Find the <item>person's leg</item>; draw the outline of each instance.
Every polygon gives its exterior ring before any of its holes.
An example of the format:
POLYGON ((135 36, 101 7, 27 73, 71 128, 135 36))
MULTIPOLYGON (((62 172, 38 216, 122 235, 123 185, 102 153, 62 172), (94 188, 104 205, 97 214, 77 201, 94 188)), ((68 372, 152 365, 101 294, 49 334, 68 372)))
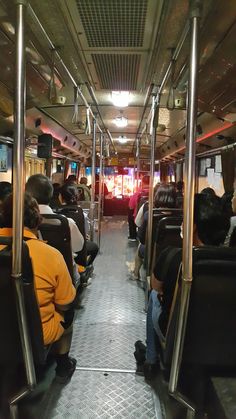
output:
POLYGON ((154 290, 152 290, 150 295, 149 300, 147 315, 146 330, 147 338, 147 342, 146 361, 151 364, 156 364, 158 361, 158 352, 156 342, 156 334, 158 329, 160 330, 158 323, 159 317, 161 313, 161 306, 157 297, 157 292, 154 290))
POLYGON ((69 356, 69 352, 71 347, 72 336, 73 330, 73 325, 72 325, 66 329, 61 337, 58 341, 53 344, 53 351, 57 363, 56 372, 56 377, 58 382, 62 383, 66 383, 70 379, 73 374, 75 370, 77 361, 73 358, 69 356))
POLYGON ((143 259, 140 257, 139 248, 139 246, 135 254, 135 262, 133 274, 134 279, 139 279, 139 271, 143 263, 143 259))
POLYGON ((135 240, 136 238, 136 226, 134 222, 134 217, 133 212, 134 210, 129 208, 128 211, 128 216, 129 232, 129 237, 131 240, 135 240))
POLYGON ((86 243, 86 247, 87 251, 88 259, 87 265, 91 265, 94 261, 98 253, 99 249, 98 245, 96 243, 89 240, 87 240, 86 243))

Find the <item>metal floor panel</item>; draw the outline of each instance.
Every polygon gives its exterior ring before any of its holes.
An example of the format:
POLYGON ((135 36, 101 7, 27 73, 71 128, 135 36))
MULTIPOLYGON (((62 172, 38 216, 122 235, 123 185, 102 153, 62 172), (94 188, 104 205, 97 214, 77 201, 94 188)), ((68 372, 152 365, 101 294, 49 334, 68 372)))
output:
POLYGON ((106 419, 110 418, 125 419, 155 419, 155 414, 152 396, 150 389, 147 385, 144 385, 142 377, 138 377, 133 374, 111 373, 105 375, 101 372, 81 371, 76 371, 70 383, 61 391, 59 400, 56 394, 56 387, 54 390, 54 398, 51 397, 50 403, 52 409, 49 416, 43 417, 46 419, 60 419, 64 418, 73 419, 106 419))
POLYGON ((103 223, 102 246, 101 245, 102 255, 97 257, 95 265, 95 275, 90 286, 85 289, 83 300, 83 309, 78 310, 74 326, 71 353, 77 360, 77 367, 82 368, 75 371, 71 381, 67 386, 63 387, 50 380, 48 391, 44 394, 43 401, 37 409, 37 414, 29 418, 58 419, 66 418, 77 419, 93 419, 118 418, 148 419, 161 418, 160 409, 155 402, 156 412, 155 414, 152 389, 145 383, 143 377, 135 376, 134 342, 139 339, 145 341, 145 330, 146 316, 144 312, 144 292, 139 283, 130 279, 126 262, 133 261, 137 245, 127 241, 127 222, 115 217, 103 223), (113 370, 122 370, 125 372, 117 372, 113 370))

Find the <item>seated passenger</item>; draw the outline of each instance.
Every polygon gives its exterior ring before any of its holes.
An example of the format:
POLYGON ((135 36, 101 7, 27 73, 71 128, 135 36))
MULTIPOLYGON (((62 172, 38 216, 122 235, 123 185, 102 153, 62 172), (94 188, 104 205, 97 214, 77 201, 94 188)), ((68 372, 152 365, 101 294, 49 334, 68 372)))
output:
POLYGON ((223 204, 223 211, 229 214, 230 216, 230 227, 225 240, 224 244, 227 246, 234 246, 235 240, 235 234, 234 230, 236 227, 236 215, 233 214, 236 214, 236 189, 232 197, 232 194, 227 194, 227 197, 225 193, 223 197, 222 196, 223 204), (227 205, 229 200, 230 200, 231 206, 231 213, 229 208, 227 208, 227 205), (232 235, 234 232, 234 237, 232 237, 232 235), (230 199, 231 197, 231 201, 230 199))
POLYGON ((3 202, 8 195, 12 193, 12 187, 11 183, 10 183, 6 181, 2 181, 1 183, 0 181, 0 228, 2 223, 1 218, 2 218, 1 213, 1 207, 3 203, 3 202))
MULTIPOLYGON (((161 252, 156 261, 151 283, 152 290, 150 295, 147 316, 147 341, 146 360, 144 364, 144 374, 147 379, 151 379, 155 373, 158 365, 158 348, 156 344, 156 334, 160 341, 164 341, 175 287, 182 258, 182 249, 168 247, 161 252)), ((211 245, 218 246, 223 243, 229 226, 229 219, 223 214, 220 202, 213 196, 207 196, 203 194, 196 194, 194 205, 194 223, 193 246, 211 245)))
MULTIPOLYGON (((76 186, 75 186, 71 184, 65 183, 63 187, 60 190, 60 198, 63 206, 64 205, 77 206, 78 204, 78 194, 76 186)), ((86 241, 86 247, 88 258, 86 267, 87 266, 88 267, 92 265, 98 253, 99 248, 96 243, 91 241, 87 238, 86 241)), ((89 228, 89 224, 87 216, 87 213, 84 212, 85 229, 86 235, 88 238, 89 228)))
MULTIPOLYGON (((45 214, 53 214, 53 210, 50 208, 49 204, 53 194, 53 187, 51 182, 48 177, 42 174, 36 174, 31 176, 28 180, 26 184, 26 191, 28 192, 35 198, 39 205, 40 214, 44 215, 45 214)), ((84 239, 75 222, 70 218, 68 218, 69 228, 70 226, 72 253, 76 253, 82 250, 84 243, 84 239)), ((79 274, 78 274, 76 265, 74 262, 74 277, 73 279, 75 284, 78 284, 79 280, 79 274)))
POLYGON ((49 204, 52 209, 56 209, 60 207, 61 205, 61 203, 59 199, 59 195, 61 186, 60 183, 54 183, 52 184, 53 188, 53 195, 51 199, 49 204))
POLYGON ((78 185, 78 189, 82 189, 84 193, 84 200, 86 201, 90 201, 91 199, 91 192, 88 186, 87 187, 88 179, 85 177, 81 177, 80 179, 80 183, 78 185))
MULTIPOLYGON (((37 295, 41 317, 44 341, 45 346, 55 342, 56 362, 57 360, 56 374, 60 382, 64 382, 72 376, 76 366, 76 360, 70 357, 69 354, 71 344, 73 315, 71 316, 70 304, 74 300, 76 292, 63 257, 58 250, 37 239, 37 231, 41 218, 36 200, 26 193, 24 201, 24 227, 23 236, 26 238, 33 267, 35 287, 37 295)), ((0 236, 12 236, 12 215, 13 207, 11 194, 4 201, 2 210, 3 218, 3 228, 0 229, 0 236)))
MULTIPOLYGON (((175 187, 170 184, 161 184, 158 188, 154 197, 154 208, 162 209, 171 208, 176 208, 176 194, 175 187)), ((148 211, 145 211, 143 218, 143 222, 138 231, 138 236, 140 243, 135 258, 135 264, 133 276, 133 279, 139 279, 139 271, 142 265, 145 253, 146 234, 148 225, 148 211)))
POLYGON ((148 176, 143 176, 142 181, 142 187, 130 197, 130 198, 128 206, 128 217, 129 233, 128 240, 132 241, 136 241, 136 225, 134 221, 137 215, 139 208, 138 209, 138 204, 140 197, 144 196, 148 196, 149 192, 149 187, 150 177, 148 176))

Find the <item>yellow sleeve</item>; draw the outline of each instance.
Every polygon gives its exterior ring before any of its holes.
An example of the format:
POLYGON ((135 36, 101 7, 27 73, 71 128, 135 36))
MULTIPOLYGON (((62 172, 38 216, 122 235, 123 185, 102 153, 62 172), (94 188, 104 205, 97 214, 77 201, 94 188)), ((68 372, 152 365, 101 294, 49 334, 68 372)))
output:
POLYGON ((74 300, 76 293, 75 289, 72 283, 72 280, 70 275, 66 264, 62 255, 58 252, 58 257, 56 262, 57 266, 57 277, 56 279, 57 281, 55 290, 54 303, 60 305, 66 305, 70 303, 74 300))

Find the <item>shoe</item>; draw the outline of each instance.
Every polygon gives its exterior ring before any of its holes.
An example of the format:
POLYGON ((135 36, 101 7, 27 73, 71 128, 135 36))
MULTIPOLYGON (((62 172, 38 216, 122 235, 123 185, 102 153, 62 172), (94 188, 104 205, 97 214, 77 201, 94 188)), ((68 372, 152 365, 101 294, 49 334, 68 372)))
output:
POLYGON ((136 360, 138 366, 139 365, 143 365, 145 363, 146 359, 146 347, 141 340, 139 340, 135 342, 135 349, 134 356, 136 360))
POLYGON ((135 370, 136 375, 143 376, 144 376, 144 364, 138 364, 137 362, 136 367, 136 372, 135 370))
POLYGON ((76 368, 77 360, 71 357, 68 357, 68 362, 66 366, 60 367, 57 366, 56 369, 56 375, 55 379, 57 383, 64 384, 66 384, 71 378, 76 368))
POLYGON ((136 242, 136 238, 128 237, 128 241, 132 242, 136 242))
POLYGON ((146 381, 150 382, 154 380, 155 379, 160 368, 159 364, 151 364, 146 361, 145 362, 143 366, 144 376, 146 381))

